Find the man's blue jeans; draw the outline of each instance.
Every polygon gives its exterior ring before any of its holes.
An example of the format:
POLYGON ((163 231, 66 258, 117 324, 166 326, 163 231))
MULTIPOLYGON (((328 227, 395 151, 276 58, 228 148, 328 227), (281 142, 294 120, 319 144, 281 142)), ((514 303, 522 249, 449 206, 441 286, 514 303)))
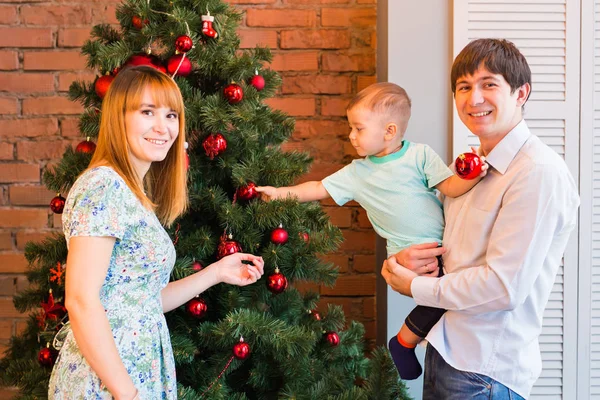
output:
POLYGON ((425 370, 423 388, 423 400, 523 400, 525 399, 500 383, 487 376, 471 372, 461 371, 454 368, 448 364, 444 360, 434 347, 428 344, 425 359, 425 370))

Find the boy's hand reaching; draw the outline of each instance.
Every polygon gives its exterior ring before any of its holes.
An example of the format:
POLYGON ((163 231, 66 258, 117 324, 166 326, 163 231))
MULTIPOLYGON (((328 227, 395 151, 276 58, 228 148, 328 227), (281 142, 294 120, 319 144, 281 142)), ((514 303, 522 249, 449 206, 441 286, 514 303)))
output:
POLYGON ((478 177, 482 178, 486 176, 489 168, 489 166, 486 161, 485 157, 480 150, 481 150, 481 148, 471 147, 471 150, 473 153, 478 155, 480 159, 482 164, 481 167, 481 172, 478 177))
POLYGON ((260 193, 260 196, 263 201, 267 201, 273 200, 277 198, 277 188, 270 186, 256 186, 256 191, 260 193))

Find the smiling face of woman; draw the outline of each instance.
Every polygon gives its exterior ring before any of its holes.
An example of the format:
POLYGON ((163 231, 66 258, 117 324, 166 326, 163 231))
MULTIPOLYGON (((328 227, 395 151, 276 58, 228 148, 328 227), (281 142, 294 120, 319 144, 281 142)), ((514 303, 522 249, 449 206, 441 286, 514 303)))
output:
POLYGON ((179 117, 177 112, 172 109, 161 104, 156 104, 149 88, 145 88, 140 105, 135 109, 127 111, 125 115, 125 126, 130 160, 140 178, 144 177, 152 162, 163 161, 179 133, 179 117))

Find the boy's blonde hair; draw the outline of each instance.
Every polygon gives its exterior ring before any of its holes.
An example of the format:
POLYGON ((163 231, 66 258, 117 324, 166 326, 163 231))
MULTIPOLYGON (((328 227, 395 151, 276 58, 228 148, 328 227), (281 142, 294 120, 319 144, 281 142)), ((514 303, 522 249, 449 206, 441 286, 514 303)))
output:
POLYGON ((187 172, 185 164, 185 127, 184 106, 182 96, 176 83, 167 75, 153 68, 145 66, 126 68, 118 73, 103 99, 99 135, 96 149, 88 169, 100 166, 110 166, 123 178, 128 186, 146 208, 154 210, 161 223, 168 226, 180 215, 184 212, 187 206, 187 172), (179 125, 179 134, 163 161, 152 163, 142 182, 137 175, 129 157, 129 147, 125 125, 125 117, 127 112, 139 109, 145 90, 150 91, 157 107, 167 107, 178 113, 179 125))
POLYGON ((373 112, 390 118, 399 125, 401 133, 404 133, 411 115, 411 101, 405 90, 401 87, 393 83, 387 82, 382 82, 373 84, 362 90, 351 100, 346 109, 347 112, 358 106, 363 107, 373 112))

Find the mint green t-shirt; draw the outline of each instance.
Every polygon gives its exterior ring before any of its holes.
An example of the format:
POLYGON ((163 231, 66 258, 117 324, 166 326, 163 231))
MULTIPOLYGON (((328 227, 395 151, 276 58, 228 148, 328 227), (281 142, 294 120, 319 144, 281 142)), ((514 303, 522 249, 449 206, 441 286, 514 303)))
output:
POLYGON ((390 256, 411 245, 428 242, 442 242, 444 224, 443 207, 433 187, 454 174, 437 154, 428 145, 409 142, 405 140, 402 148, 398 152, 382 157, 369 156, 363 159, 357 159, 337 172, 325 178, 322 182, 329 194, 338 205, 342 205, 349 201, 354 200, 364 208, 371 223, 376 232, 387 241, 387 252, 390 256))

